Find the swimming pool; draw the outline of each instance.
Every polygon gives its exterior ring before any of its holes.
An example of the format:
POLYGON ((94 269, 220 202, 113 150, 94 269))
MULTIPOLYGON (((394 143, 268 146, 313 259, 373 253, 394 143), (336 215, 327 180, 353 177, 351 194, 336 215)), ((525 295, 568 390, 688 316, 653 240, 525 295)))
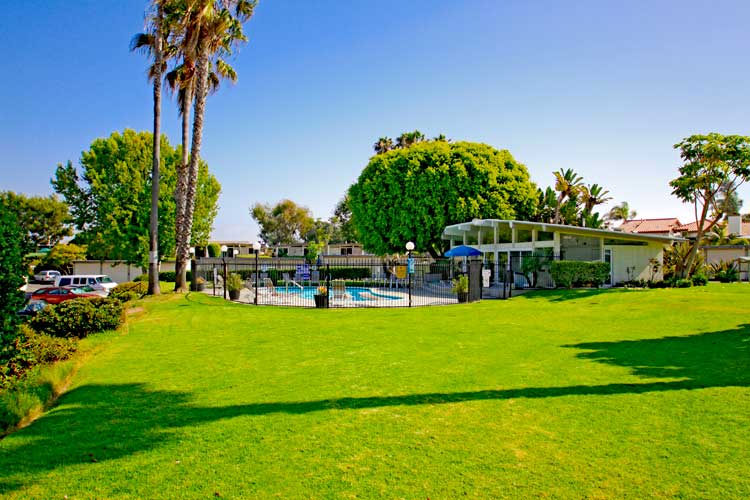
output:
MULTIPOLYGON (((402 300, 403 297, 388 295, 376 292, 369 288, 363 287, 346 287, 346 292, 350 295, 350 300, 357 301, 392 300, 402 300)), ((300 298, 313 300, 314 296, 317 292, 317 287, 311 286, 306 286, 302 288, 290 285, 289 287, 277 286, 276 289, 277 293, 300 297, 300 298)), ((329 297, 332 297, 332 291, 329 291, 329 297)))

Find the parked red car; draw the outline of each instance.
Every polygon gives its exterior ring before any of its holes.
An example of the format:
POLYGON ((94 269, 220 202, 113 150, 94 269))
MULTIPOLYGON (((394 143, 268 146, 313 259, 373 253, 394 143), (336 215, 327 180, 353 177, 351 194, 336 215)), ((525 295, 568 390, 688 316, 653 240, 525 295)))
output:
POLYGON ((38 290, 32 293, 30 299, 36 301, 44 301, 50 304, 58 304, 64 301, 79 298, 86 298, 99 297, 98 293, 88 292, 78 288, 52 287, 46 287, 38 290))

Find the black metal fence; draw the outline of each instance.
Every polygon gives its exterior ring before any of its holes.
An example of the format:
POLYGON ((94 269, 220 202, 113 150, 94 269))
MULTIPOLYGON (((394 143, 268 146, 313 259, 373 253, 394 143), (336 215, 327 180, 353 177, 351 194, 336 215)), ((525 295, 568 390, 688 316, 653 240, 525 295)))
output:
POLYGON ((552 262, 561 258, 553 255, 534 255, 519 252, 502 255, 497 263, 480 259, 435 259, 420 257, 409 259, 383 259, 374 257, 323 259, 311 264, 300 258, 205 258, 193 262, 195 286, 203 292, 250 304, 304 307, 343 308, 362 307, 410 307, 451 304, 490 298, 508 298, 520 290, 538 288, 553 288, 554 284, 550 272, 552 262), (454 285, 462 276, 469 278, 467 290, 456 290, 454 285))
POLYGON ((205 293, 221 296, 249 304, 306 307, 348 308, 355 307, 409 307, 451 304, 459 301, 480 299, 476 294, 461 294, 454 291, 453 282, 465 274, 471 283, 481 284, 481 262, 476 266, 448 259, 440 260, 420 257, 409 259, 350 258, 308 263, 301 259, 277 258, 225 258, 202 259, 192 262, 197 287, 205 293))

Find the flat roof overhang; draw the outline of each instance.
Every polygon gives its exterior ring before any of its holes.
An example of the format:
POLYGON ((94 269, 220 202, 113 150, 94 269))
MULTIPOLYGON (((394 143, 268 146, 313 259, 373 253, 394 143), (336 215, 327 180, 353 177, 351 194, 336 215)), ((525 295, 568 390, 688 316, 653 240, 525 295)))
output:
POLYGON ((477 235, 480 229, 493 229, 502 225, 512 228, 520 228, 592 237, 600 237, 630 241, 642 241, 666 244, 670 243, 688 241, 684 238, 670 236, 624 232, 605 229, 598 229, 558 224, 524 221, 492 219, 475 219, 469 222, 447 226, 442 233, 442 239, 461 238, 466 234, 477 235))

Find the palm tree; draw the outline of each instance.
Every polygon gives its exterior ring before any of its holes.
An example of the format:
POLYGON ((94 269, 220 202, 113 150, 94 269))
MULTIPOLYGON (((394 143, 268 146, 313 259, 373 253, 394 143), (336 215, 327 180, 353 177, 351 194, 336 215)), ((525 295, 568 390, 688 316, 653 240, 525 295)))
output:
POLYGON ((206 100, 210 90, 211 61, 216 60, 217 70, 221 64, 221 56, 229 56, 236 45, 247 40, 241 25, 252 17, 256 3, 254 0, 192 0, 187 2, 187 8, 183 18, 180 51, 195 63, 193 122, 190 158, 187 171, 182 173, 187 175, 183 218, 181 226, 176 228, 177 237, 176 292, 187 291, 185 275, 189 258, 189 247, 195 201, 206 100))
POLYGON ((561 205, 566 198, 570 199, 577 195, 583 186, 583 178, 577 174, 571 169, 563 170, 561 168, 559 172, 554 172, 555 180, 555 189, 558 193, 556 202, 555 213, 553 222, 557 224, 561 223, 560 214, 561 205))
POLYGON ((401 134, 397 139, 395 147, 400 149, 407 148, 417 143, 425 141, 425 135, 418 130, 414 130, 413 132, 406 132, 401 134))
POLYGON ((385 136, 379 138, 378 141, 374 143, 373 147, 376 154, 381 154, 393 149, 393 142, 391 138, 385 136))
POLYGON ((628 220, 633 219, 637 216, 637 212, 630 209, 628 202, 624 201, 618 205, 614 207, 610 210, 606 216, 606 219, 612 221, 616 221, 620 220, 624 222, 628 220))
MULTIPOLYGON (((166 81, 171 92, 177 96, 178 110, 182 123, 182 151, 181 162, 178 168, 175 192, 176 212, 175 226, 182 228, 185 222, 185 212, 187 185, 190 177, 188 173, 190 129, 190 106, 193 100, 195 79, 195 68, 188 54, 184 54, 182 62, 166 74, 166 81)), ((228 79, 234 83, 237 79, 237 75, 234 69, 221 58, 217 58, 215 62, 210 62, 208 86, 210 95, 219 89, 221 79, 228 79)), ((176 230, 176 239, 180 238, 176 230)))
POLYGON ((584 211, 591 213, 594 207, 607 202, 613 198, 609 196, 609 191, 605 189, 597 184, 593 184, 589 186, 583 186, 581 189, 582 199, 584 206, 584 211))
POLYGON ((160 170, 160 144, 161 98, 162 76, 166 67, 164 55, 164 42, 168 37, 169 31, 164 21, 164 0, 153 0, 152 9, 156 9, 148 19, 147 32, 136 34, 131 41, 131 50, 142 50, 153 58, 153 63, 149 68, 148 75, 153 84, 153 111, 154 115, 153 128, 153 152, 150 227, 149 234, 149 272, 148 293, 154 295, 160 295, 160 285, 158 271, 159 266, 158 243, 158 213, 160 170))

